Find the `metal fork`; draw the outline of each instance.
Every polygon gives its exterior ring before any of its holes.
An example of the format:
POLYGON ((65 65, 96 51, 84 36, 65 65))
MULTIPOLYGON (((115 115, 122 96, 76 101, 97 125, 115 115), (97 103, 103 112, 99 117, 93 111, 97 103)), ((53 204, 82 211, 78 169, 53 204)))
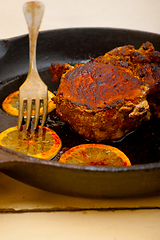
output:
POLYGON ((36 63, 36 47, 39 28, 40 26, 44 11, 44 7, 43 3, 34 1, 35 2, 28 2, 23 5, 23 10, 29 31, 29 38, 30 54, 30 58, 29 65, 30 63, 29 72, 27 78, 24 83, 23 83, 19 89, 19 109, 18 124, 18 128, 19 130, 22 124, 24 108, 24 102, 28 103, 27 104, 26 128, 27 129, 29 128, 31 117, 32 106, 32 102, 35 101, 35 112, 34 125, 34 129, 36 129, 38 124, 40 107, 40 101, 43 102, 43 113, 41 126, 43 126, 45 122, 47 113, 48 99, 48 88, 44 82, 43 82, 38 73, 36 63))

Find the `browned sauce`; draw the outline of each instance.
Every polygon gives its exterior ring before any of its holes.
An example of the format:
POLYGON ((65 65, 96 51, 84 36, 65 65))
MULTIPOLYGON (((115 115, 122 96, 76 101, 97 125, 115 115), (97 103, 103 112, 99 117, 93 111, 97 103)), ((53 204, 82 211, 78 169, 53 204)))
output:
MULTIPOLYGON (((129 134, 119 141, 111 143, 112 142, 102 142, 108 144, 109 144, 118 148, 126 154, 130 160, 132 164, 139 164, 155 162, 159 162, 160 158, 160 119, 153 119, 153 120, 146 122, 145 122, 137 129, 133 132, 129 134)), ((54 130, 58 134, 62 141, 62 150, 60 154, 61 154, 67 149, 82 143, 89 143, 89 141, 84 139, 84 138, 75 133, 69 126, 61 122, 54 111, 48 116, 47 127, 48 127, 54 130)))

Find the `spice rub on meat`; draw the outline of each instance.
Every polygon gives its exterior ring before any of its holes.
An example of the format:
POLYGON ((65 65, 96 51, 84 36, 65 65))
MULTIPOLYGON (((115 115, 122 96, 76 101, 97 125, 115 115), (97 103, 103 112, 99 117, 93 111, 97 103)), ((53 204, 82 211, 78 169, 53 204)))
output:
POLYGON ((53 64, 49 67, 54 77, 57 70, 63 72, 55 100, 57 106, 56 111, 61 120, 67 123, 77 132, 85 138, 94 141, 99 142, 103 140, 116 140, 121 138, 127 133, 133 130, 140 125, 142 121, 150 119, 151 115, 156 115, 160 118, 160 102, 159 104, 160 94, 159 88, 160 80, 160 53, 156 51, 151 43, 147 42, 137 50, 132 46, 129 45, 116 48, 102 56, 93 59, 85 64, 77 64, 73 67, 66 63, 58 66, 53 64))

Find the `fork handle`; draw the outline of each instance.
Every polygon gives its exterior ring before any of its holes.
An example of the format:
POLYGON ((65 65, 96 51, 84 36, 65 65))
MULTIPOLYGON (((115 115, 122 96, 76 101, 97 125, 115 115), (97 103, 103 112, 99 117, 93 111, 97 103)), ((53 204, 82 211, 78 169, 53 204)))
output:
POLYGON ((34 1, 32 2, 26 2, 23 6, 23 10, 24 14, 27 24, 29 32, 29 36, 30 52, 30 68, 29 72, 33 71, 31 70, 36 70, 37 72, 36 57, 36 48, 38 33, 42 19, 44 11, 44 4, 40 2, 34 1))

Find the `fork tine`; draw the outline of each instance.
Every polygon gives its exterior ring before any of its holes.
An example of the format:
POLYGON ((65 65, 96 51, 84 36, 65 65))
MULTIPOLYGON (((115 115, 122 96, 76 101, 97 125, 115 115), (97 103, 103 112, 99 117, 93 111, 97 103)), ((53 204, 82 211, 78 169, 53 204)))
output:
MULTIPOLYGON (((30 56, 29 60, 30 59, 29 63, 30 66, 28 75, 26 80, 19 89, 23 98, 19 98, 19 101, 21 105, 23 103, 22 99, 26 99, 27 103, 26 128, 27 131, 30 125, 30 124, 32 109, 32 100, 34 97, 36 104, 35 111, 35 115, 34 128, 36 128, 38 124, 39 115, 40 103, 40 99, 44 99, 45 97, 44 106, 44 110, 43 114, 42 125, 44 125, 47 113, 47 105, 48 100, 47 96, 48 92, 48 89, 45 83, 43 82, 38 73, 36 62, 36 47, 38 32, 41 22, 44 11, 44 6, 43 4, 39 2, 34 1, 32 2, 28 2, 23 5, 23 10, 27 24, 29 32, 29 38, 30 56)), ((20 107, 18 125, 20 129, 23 117, 23 111, 22 105, 20 107)))
POLYGON ((27 99, 27 112, 26 125, 26 130, 29 128, 31 116, 31 112, 32 100, 31 99, 27 99))
POLYGON ((39 115, 40 109, 40 100, 39 99, 35 99, 35 114, 34 125, 34 129, 36 129, 38 124, 39 115))
POLYGON ((23 116, 23 100, 21 95, 19 93, 19 109, 18 122, 18 130, 19 130, 22 124, 23 116))
POLYGON ((47 98, 46 96, 43 100, 43 113, 41 127, 43 127, 44 126, 47 114, 48 106, 48 95, 47 93, 47 98))

